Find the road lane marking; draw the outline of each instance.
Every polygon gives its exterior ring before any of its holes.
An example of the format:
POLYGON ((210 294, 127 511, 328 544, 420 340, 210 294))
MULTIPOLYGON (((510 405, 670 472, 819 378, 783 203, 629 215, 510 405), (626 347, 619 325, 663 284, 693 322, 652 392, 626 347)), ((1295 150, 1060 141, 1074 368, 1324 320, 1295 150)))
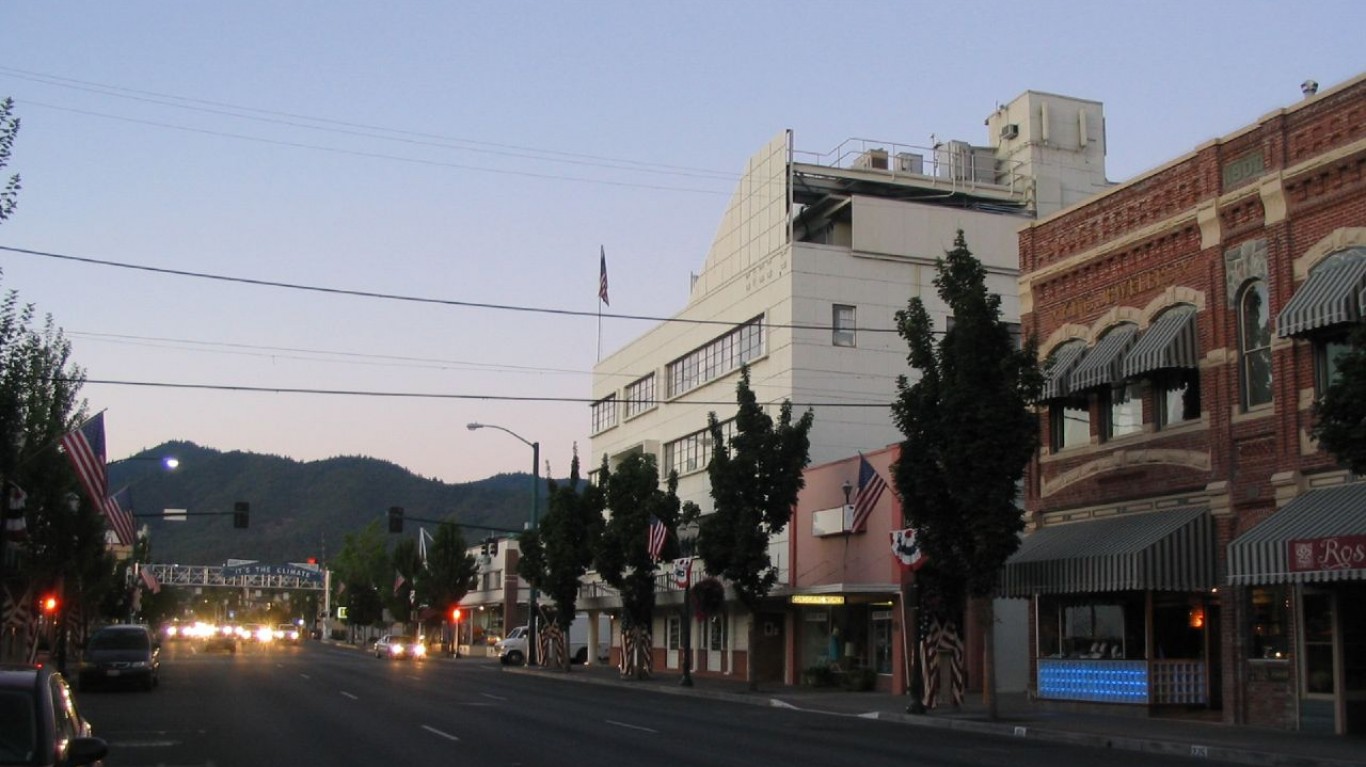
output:
POLYGON ((460 741, 460 738, 456 736, 426 725, 421 725, 421 728, 438 736, 454 741, 460 741))
POLYGON ((500 701, 506 701, 509 699, 504 696, 500 696, 487 693, 480 693, 485 697, 500 701))
POLYGON ((603 720, 608 724, 630 729, 646 732, 658 735, 659 731, 651 728, 629 724, 612 720, 603 720))
POLYGON ((349 698, 353 700, 358 700, 358 696, 344 690, 340 692, 344 696, 349 698))
POLYGON ((180 745, 182 741, 174 740, 155 740, 137 741, 110 740, 109 743, 120 748, 162 748, 180 745))
POLYGON ((308 674, 304 673, 300 673, 299 676, 305 680, 311 680, 311 676, 308 674))

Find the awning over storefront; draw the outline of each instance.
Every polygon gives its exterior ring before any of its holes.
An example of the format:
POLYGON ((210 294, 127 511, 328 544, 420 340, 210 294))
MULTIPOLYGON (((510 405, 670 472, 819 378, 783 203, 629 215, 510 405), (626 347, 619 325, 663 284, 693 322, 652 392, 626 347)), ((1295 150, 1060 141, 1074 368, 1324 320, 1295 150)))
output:
POLYGON ((1068 381, 1072 369, 1082 357, 1086 350, 1086 346, 1078 341, 1059 346, 1052 354, 1052 361, 1045 373, 1045 380, 1041 400, 1055 399, 1066 396, 1069 392, 1068 381))
POLYGON ((1196 312, 1194 307, 1185 306, 1168 310, 1143 334, 1125 356, 1123 363, 1123 376, 1129 378, 1162 369, 1198 367, 1198 347, 1196 329, 1196 312))
POLYGON ((1136 335, 1137 327, 1131 324, 1124 324, 1110 330, 1071 374, 1070 391, 1079 391, 1099 386, 1107 386, 1123 379, 1122 366, 1124 355, 1132 345, 1136 335))
POLYGON ((1232 541, 1229 546, 1229 584, 1254 585, 1293 582, 1314 582, 1348 580, 1366 580, 1366 481, 1312 491, 1295 498, 1265 520, 1232 541))
POLYGON ((1003 567, 1000 595, 1010 597, 1025 597, 1043 593, 1079 593, 1134 590, 1196 591, 1210 589, 1217 585, 1214 526, 1207 510, 1202 507, 1171 511, 1149 512, 1044 527, 1025 537, 1019 549, 1003 567))
POLYGON ((1361 319, 1361 294, 1366 285, 1366 248, 1354 248, 1334 256, 1333 261, 1322 264, 1313 270, 1278 316, 1276 326, 1278 337, 1287 337, 1342 323, 1355 322, 1361 319))

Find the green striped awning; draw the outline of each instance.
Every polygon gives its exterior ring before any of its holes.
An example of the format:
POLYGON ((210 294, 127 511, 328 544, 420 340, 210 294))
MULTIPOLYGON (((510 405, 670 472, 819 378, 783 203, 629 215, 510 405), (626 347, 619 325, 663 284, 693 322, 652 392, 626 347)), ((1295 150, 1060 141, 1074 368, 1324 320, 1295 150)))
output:
POLYGON ((1084 355, 1087 347, 1081 342, 1071 342, 1056 348, 1051 355, 1051 361, 1044 374, 1045 380, 1040 400, 1047 400, 1060 398, 1069 394, 1068 381, 1071 370, 1084 355))
POLYGON ((1166 311, 1140 337, 1124 358, 1123 373, 1125 379, 1162 369, 1198 367, 1198 347, 1196 329, 1196 309, 1192 306, 1183 306, 1166 311))
POLYGON ((1071 374, 1070 390, 1074 392, 1105 385, 1109 385, 1123 380, 1122 365, 1125 354, 1132 345, 1136 336, 1137 326, 1130 324, 1124 324, 1116 327, 1108 332, 1087 355, 1071 374))
POLYGON ((1366 481, 1311 491, 1295 498, 1266 519, 1232 541, 1228 546, 1229 584, 1254 585, 1291 582, 1312 582, 1346 580, 1366 580, 1366 568, 1360 565, 1335 567, 1292 560, 1292 548, 1312 546, 1315 541, 1335 542, 1345 538, 1366 538, 1366 481))
POLYGON ((1100 519, 1046 526, 1025 537, 1016 553, 1006 563, 1002 571, 1000 596, 1025 597, 1045 593, 1061 594, 1134 590, 1194 591, 1216 587, 1216 531, 1207 509, 1200 507, 1180 510, 1126 514, 1100 519))
POLYGON ((1366 248, 1353 248, 1335 256, 1316 267, 1277 317, 1276 330, 1279 337, 1295 336, 1321 328, 1339 324, 1359 321, 1362 317, 1360 294, 1366 285, 1366 248))

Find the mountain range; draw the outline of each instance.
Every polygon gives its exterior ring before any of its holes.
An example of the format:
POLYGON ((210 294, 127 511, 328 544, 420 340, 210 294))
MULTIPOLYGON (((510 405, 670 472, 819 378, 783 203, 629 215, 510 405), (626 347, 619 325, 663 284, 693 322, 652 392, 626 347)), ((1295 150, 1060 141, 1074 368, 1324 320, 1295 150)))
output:
MULTIPOLYGON (((420 526, 433 531, 438 521, 461 523, 466 542, 474 543, 486 537, 514 534, 530 521, 532 484, 528 473, 501 474, 475 482, 451 484, 419 476, 389 461, 353 455, 306 462, 278 456, 237 451, 225 452, 182 441, 171 441, 108 465, 111 492, 126 488, 138 526, 148 528, 152 562, 197 565, 218 565, 231 558, 276 562, 302 562, 313 556, 324 562, 341 549, 346 535, 357 533, 373 522, 387 536, 389 508, 403 507, 406 521, 403 535, 414 535, 420 526), (238 502, 249 503, 248 528, 236 529, 232 512, 238 502), (187 509, 184 521, 168 521, 163 514, 165 509, 187 509), (175 458, 178 466, 168 470, 164 461, 175 458)), ((542 485, 539 493, 543 510, 546 493, 542 485)))

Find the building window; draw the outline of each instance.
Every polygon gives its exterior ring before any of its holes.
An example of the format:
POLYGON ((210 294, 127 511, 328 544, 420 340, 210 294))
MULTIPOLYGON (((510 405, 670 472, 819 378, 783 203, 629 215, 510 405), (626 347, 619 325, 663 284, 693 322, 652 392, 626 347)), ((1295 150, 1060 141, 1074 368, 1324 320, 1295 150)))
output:
POLYGON ((1107 391, 1105 398, 1107 407, 1103 411, 1105 418, 1103 424, 1103 435, 1106 440, 1142 431, 1142 398, 1138 386, 1132 382, 1122 382, 1111 386, 1107 391))
POLYGON ((616 395, 612 394, 592 404, 591 409, 591 420, 592 430, 595 434, 617 425, 617 404, 616 395))
POLYGON ((1051 448, 1055 452, 1069 448, 1088 444, 1090 437, 1090 416, 1089 401, 1086 396, 1074 396, 1050 401, 1051 448))
POLYGON ((721 651, 725 649, 726 641, 726 618, 725 613, 711 617, 708 623, 708 649, 711 651, 721 651))
POLYGON ((856 310, 854 306, 834 304, 833 309, 832 326, 833 324, 832 342, 834 346, 852 347, 856 345, 855 329, 856 321, 856 310))
POLYGON ((668 617, 667 622, 667 649, 677 651, 680 647, 680 643, 682 628, 682 623, 679 616, 675 614, 668 617))
POLYGON ((1200 419, 1201 411, 1199 377, 1197 369, 1170 369, 1156 374, 1153 379, 1157 429, 1161 429, 1200 419))
POLYGON ((1285 659, 1289 657, 1291 633, 1289 591, 1286 585, 1254 586, 1249 591, 1251 605, 1250 636, 1251 657, 1255 659, 1285 659))
MULTIPOLYGON (((713 452, 713 444, 710 431, 704 429, 665 444, 663 451, 663 469, 666 476, 672 471, 682 475, 705 469, 709 463, 713 452)), ((722 438, 728 445, 735 436, 735 421, 731 419, 721 424, 722 438)))
POLYGON ((1352 347, 1346 335, 1341 334, 1332 336, 1328 336, 1314 340, 1315 382, 1316 395, 1322 397, 1329 386, 1335 382, 1339 376, 1338 364, 1342 357, 1351 351, 1352 347))
POLYGON ((625 410, 625 418, 629 419, 652 408, 656 405, 655 398, 655 374, 651 373, 627 385, 624 390, 625 410))
POLYGON ((1264 281, 1257 279, 1249 282, 1243 290, 1239 303, 1239 336, 1241 356, 1242 399, 1245 410, 1272 402, 1272 377, 1271 326, 1267 288, 1264 281))
POLYGON ((707 344, 670 363, 667 367, 668 396, 677 396, 718 378, 761 356, 764 352, 764 329, 762 316, 744 324, 707 344))

